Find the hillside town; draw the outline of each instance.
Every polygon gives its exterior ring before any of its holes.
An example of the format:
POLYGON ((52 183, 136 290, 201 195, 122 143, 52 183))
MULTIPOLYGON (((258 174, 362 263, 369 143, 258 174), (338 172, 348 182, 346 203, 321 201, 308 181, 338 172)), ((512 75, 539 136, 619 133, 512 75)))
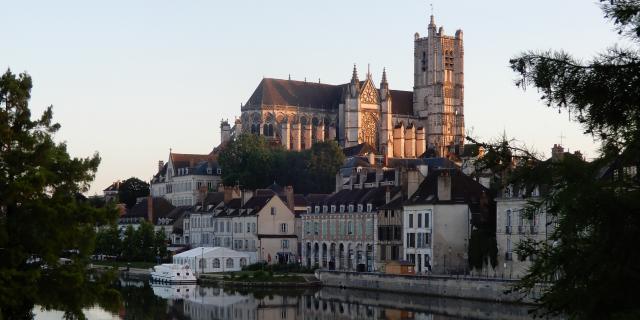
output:
POLYGON ((0 319, 452 319, 639 319, 640 309, 636 293, 640 280, 640 125, 640 0, 601 0, 591 7, 547 0, 549 4, 444 4, 437 21, 432 4, 428 15, 411 2, 395 6, 341 2, 338 6, 312 2, 176 2, 63 5, 10 3, 0 27, 11 66, 0 77, 0 319), (606 32, 592 26, 598 17, 612 24, 606 32), (618 42, 603 48, 599 38, 618 37, 618 42), (539 52, 541 45, 568 47, 539 52), (448 26, 462 20, 465 31, 448 26), (362 28, 373 20, 382 27, 362 28))
MULTIPOLYGON (((186 154, 170 151, 167 159, 159 160, 150 182, 150 195, 127 210, 122 210, 118 223, 122 232, 128 226, 138 227, 143 220, 166 233, 169 253, 176 254, 196 248, 224 247, 245 254, 245 258, 235 263, 242 267, 253 263, 297 264, 312 268, 366 272, 395 272, 397 266, 405 266, 402 271, 418 274, 479 275, 517 279, 525 275, 533 257, 518 256, 516 250, 520 242, 529 239, 544 242, 553 231, 554 222, 543 209, 530 216, 524 212, 527 204, 549 190, 548 186, 491 186, 492 178, 504 172, 477 171, 476 165, 487 152, 482 144, 465 143, 463 95, 463 33, 459 29, 453 37, 446 34, 431 15, 426 37, 415 34, 415 83, 413 92, 391 90, 385 69, 377 87, 370 70, 361 81, 355 65, 349 83, 336 85, 266 78, 261 81, 232 125, 226 119, 220 122, 221 144, 205 154, 186 154), (272 184, 255 189, 223 184, 224 168, 218 163, 218 156, 237 138, 246 134, 260 137, 273 147, 300 152, 327 140, 337 143, 345 156, 343 164, 335 173, 335 189, 329 193, 299 193, 290 185, 279 185, 277 175, 272 184), (473 268, 469 256, 484 240, 476 235, 480 229, 492 239, 473 268)), ((221 271, 220 257, 205 257, 200 250, 191 250, 191 269, 221 271)), ((568 153, 559 143, 551 147, 551 161, 558 161, 566 156, 584 160, 580 152, 568 153)), ((116 201, 112 194, 118 181, 104 190, 105 200, 116 201)))

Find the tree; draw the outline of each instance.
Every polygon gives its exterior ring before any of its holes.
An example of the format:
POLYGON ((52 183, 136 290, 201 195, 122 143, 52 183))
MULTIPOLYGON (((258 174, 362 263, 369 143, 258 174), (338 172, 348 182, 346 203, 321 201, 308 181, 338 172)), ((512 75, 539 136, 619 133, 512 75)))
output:
POLYGON ((98 153, 86 158, 73 158, 68 155, 66 144, 53 142, 53 136, 61 126, 53 121, 53 108, 49 106, 39 118, 32 119, 29 103, 32 86, 31 77, 25 73, 17 75, 8 70, 0 78, 0 316, 12 317, 33 305, 36 296, 41 288, 39 284, 45 283, 51 275, 64 271, 65 286, 82 288, 87 278, 86 263, 94 245, 96 225, 112 223, 118 214, 115 210, 95 207, 83 197, 77 197, 79 193, 86 192, 97 171, 100 161, 98 153), (63 250, 77 249, 72 266, 60 266, 58 262, 63 250), (48 266, 47 273, 41 270, 42 263, 48 266))
POLYGON ((139 237, 136 231, 132 225, 128 225, 124 233, 124 237, 122 241, 122 258, 127 261, 134 261, 139 255, 140 241, 138 241, 139 237))
POLYGON ((166 257, 168 252, 167 249, 167 244, 165 232, 164 228, 159 229, 161 230, 156 231, 154 239, 154 252, 161 260, 165 258, 166 257))
POLYGON ((336 141, 319 142, 314 144, 310 149, 301 151, 291 151, 285 150, 279 146, 269 146, 264 137, 248 134, 243 134, 226 146, 219 156, 219 161, 223 171, 223 182, 227 185, 234 185, 239 183, 244 187, 250 189, 264 188, 274 182, 286 185, 292 185, 295 191, 301 193, 331 193, 335 188, 335 176, 344 160, 344 156, 336 141))
POLYGON ((271 164, 273 159, 273 153, 264 137, 251 134, 241 134, 234 140, 225 147, 219 156, 219 163, 223 169, 222 175, 224 185, 235 185, 240 182, 246 188, 251 189, 262 188, 268 185, 273 181, 271 164))
POLYGON ((122 246, 119 235, 119 230, 115 224, 107 228, 99 230, 96 236, 96 240, 95 253, 109 255, 114 256, 118 256, 121 254, 122 246))
POLYGON ((138 198, 143 197, 149 196, 150 193, 149 184, 135 177, 131 177, 121 183, 119 187, 118 192, 119 201, 125 204, 128 209, 132 208, 135 205, 138 198))
POLYGON ((578 156, 568 156, 548 162, 510 144, 485 145, 489 153, 495 154, 494 164, 498 167, 513 163, 514 153, 517 159, 515 168, 509 170, 502 183, 519 183, 529 194, 535 185, 548 187, 549 191, 542 201, 532 201, 525 211, 528 215, 544 209, 556 226, 548 241, 524 241, 517 250, 518 255, 537 257, 528 273, 514 289, 524 293, 540 290, 539 283, 546 283, 539 298, 543 313, 560 314, 576 319, 628 319, 640 317, 640 310, 635 293, 640 283, 640 251, 636 248, 640 240, 640 179, 637 173, 640 163, 640 32, 640 0, 611 1, 601 4, 606 17, 614 22, 620 33, 625 35, 633 42, 629 48, 612 47, 589 61, 580 61, 565 52, 526 52, 510 60, 511 68, 522 77, 515 84, 523 88, 532 86, 538 89, 547 105, 566 111, 603 145, 597 159, 588 163, 578 156))
POLYGON ((335 177, 344 162, 345 156, 336 141, 327 141, 313 144, 309 154, 309 173, 310 179, 306 181, 313 182, 313 186, 304 189, 308 192, 330 193, 335 190, 335 177))
POLYGON ((154 250, 155 246, 155 238, 154 225, 146 221, 143 221, 137 231, 138 235, 137 240, 138 238, 139 243, 137 244, 139 247, 139 256, 136 258, 141 261, 148 261, 152 262, 155 261, 156 251, 154 250))

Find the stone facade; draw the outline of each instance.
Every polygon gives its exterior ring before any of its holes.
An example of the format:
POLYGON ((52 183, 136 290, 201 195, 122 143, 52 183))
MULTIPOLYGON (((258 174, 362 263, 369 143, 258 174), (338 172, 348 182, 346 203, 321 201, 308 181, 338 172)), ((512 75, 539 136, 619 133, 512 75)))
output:
POLYGON ((523 211, 529 200, 539 200, 537 190, 534 190, 534 198, 524 199, 521 195, 515 194, 510 190, 505 190, 500 197, 496 198, 497 207, 496 214, 496 239, 498 247, 498 261, 495 272, 499 275, 506 278, 520 278, 526 274, 532 262, 535 257, 521 257, 515 252, 520 242, 526 239, 532 239, 536 241, 546 241, 552 232, 554 227, 545 211, 541 211, 535 214, 532 220, 524 216, 523 211))
POLYGON ((262 135, 275 144, 280 144, 287 149, 300 150, 309 149, 315 141, 336 140, 345 148, 364 143, 373 146, 377 153, 391 157, 410 158, 419 156, 430 148, 439 156, 445 156, 451 152, 462 152, 464 141, 464 116, 463 99, 464 91, 462 30, 458 30, 453 37, 445 35, 442 27, 437 31, 432 15, 427 37, 421 37, 416 33, 414 44, 414 91, 391 90, 387 78, 387 71, 383 70, 379 87, 375 84, 371 71, 367 71, 365 79, 361 82, 355 65, 349 83, 337 85, 267 78, 263 79, 247 102, 241 106, 241 116, 233 127, 226 121, 221 126, 221 138, 222 144, 231 139, 234 133, 245 132, 262 135))

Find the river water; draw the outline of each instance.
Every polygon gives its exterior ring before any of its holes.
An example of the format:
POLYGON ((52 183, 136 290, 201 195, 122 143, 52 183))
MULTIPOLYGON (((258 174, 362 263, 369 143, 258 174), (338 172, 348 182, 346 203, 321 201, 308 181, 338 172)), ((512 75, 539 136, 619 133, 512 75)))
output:
MULTIPOLYGON (((493 303, 456 299, 335 288, 309 289, 234 289, 193 285, 167 285, 151 284, 147 281, 119 279, 116 287, 122 295, 123 303, 118 311, 108 312, 97 306, 83 309, 84 314, 89 320, 116 319, 229 319, 237 320, 282 319, 406 319, 444 320, 465 319, 533 319, 528 312, 531 306, 512 304, 493 303)), ((34 311, 35 319, 62 319, 63 313, 55 311, 46 311, 36 307, 34 311)))

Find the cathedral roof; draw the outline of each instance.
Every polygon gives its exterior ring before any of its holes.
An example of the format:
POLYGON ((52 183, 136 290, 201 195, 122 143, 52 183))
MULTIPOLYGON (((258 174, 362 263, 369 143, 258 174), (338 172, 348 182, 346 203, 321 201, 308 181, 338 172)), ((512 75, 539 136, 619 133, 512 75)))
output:
POLYGON ((342 96, 342 87, 333 85, 291 80, 285 80, 269 78, 264 78, 260 83, 246 104, 253 105, 280 105, 308 107, 327 109, 337 109, 342 96))
MULTIPOLYGON (((331 110, 337 110, 339 105, 344 99, 344 93, 348 84, 335 85, 302 81, 277 79, 264 77, 247 102, 248 105, 260 106, 265 105, 274 105, 291 106, 308 107, 331 110)), ((392 98, 392 111, 394 114, 413 115, 413 92, 409 91, 395 90, 390 90, 390 94, 392 98)), ((359 82, 363 85, 364 81, 359 82)))

